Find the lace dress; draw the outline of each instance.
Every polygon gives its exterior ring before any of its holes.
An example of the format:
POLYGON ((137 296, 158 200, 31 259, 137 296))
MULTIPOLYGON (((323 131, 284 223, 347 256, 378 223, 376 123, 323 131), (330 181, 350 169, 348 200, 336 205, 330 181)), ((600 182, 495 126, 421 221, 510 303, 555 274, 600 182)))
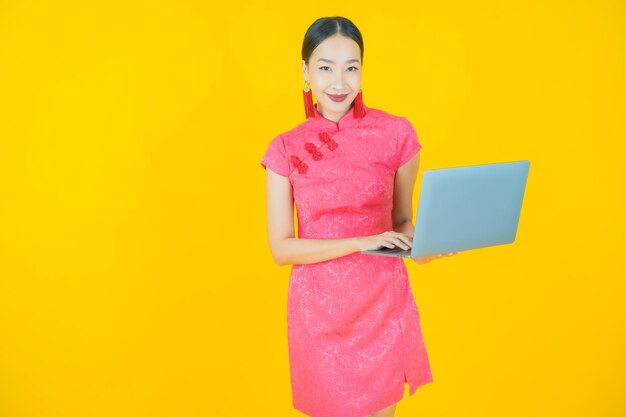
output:
MULTIPOLYGON (((393 404, 403 397, 405 382, 409 384, 409 395, 413 395, 418 387, 433 381, 420 326, 420 318, 403 258, 364 255, 358 252, 342 257, 312 264, 296 264, 291 267, 287 304, 288 344, 293 407, 312 417, 362 417, 393 404)), ((315 116, 292 129, 275 137, 270 143, 261 161, 262 166, 288 178, 291 184, 297 212, 299 238, 332 239, 378 234, 393 229, 391 216, 395 172, 422 148, 412 125, 406 118, 365 106, 365 117, 356 118, 352 107, 337 123, 325 118, 315 108, 315 116)))

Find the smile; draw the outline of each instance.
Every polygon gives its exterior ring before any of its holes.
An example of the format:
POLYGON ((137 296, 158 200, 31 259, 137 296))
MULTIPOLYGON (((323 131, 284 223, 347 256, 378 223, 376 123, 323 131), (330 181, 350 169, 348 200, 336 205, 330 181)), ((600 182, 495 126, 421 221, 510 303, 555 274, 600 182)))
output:
POLYGON ((331 99, 332 100, 336 102, 341 102, 345 100, 348 95, 348 94, 341 95, 337 95, 327 94, 331 99))

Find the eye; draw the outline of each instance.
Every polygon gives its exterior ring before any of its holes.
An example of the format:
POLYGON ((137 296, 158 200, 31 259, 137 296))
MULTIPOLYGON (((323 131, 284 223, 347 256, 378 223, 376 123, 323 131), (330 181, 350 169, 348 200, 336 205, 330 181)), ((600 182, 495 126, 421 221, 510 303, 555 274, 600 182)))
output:
POLYGON ((352 67, 349 67, 349 71, 351 68, 355 68, 353 69, 355 70, 350 72, 354 72, 358 70, 358 67, 354 66, 350 66, 352 67))
POLYGON ((322 66, 320 67, 319 68, 319 69, 324 70, 324 68, 326 68, 330 69, 330 67, 326 66, 322 66))

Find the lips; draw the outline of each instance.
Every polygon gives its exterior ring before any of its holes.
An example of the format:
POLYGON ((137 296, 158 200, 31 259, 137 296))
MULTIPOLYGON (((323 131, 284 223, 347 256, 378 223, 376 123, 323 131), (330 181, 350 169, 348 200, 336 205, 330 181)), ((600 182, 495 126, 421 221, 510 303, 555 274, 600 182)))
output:
POLYGON ((330 99, 336 102, 340 102, 345 100, 348 95, 349 94, 337 95, 327 94, 330 99))

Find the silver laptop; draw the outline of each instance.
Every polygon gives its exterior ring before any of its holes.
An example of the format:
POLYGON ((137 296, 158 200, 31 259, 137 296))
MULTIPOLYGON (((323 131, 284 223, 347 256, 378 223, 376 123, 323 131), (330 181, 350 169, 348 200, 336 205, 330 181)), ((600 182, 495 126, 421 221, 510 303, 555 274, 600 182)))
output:
POLYGON ((508 244, 515 241, 529 168, 530 160, 427 170, 423 172, 412 246, 408 251, 398 247, 363 251, 364 254, 413 258, 451 252, 508 244))

